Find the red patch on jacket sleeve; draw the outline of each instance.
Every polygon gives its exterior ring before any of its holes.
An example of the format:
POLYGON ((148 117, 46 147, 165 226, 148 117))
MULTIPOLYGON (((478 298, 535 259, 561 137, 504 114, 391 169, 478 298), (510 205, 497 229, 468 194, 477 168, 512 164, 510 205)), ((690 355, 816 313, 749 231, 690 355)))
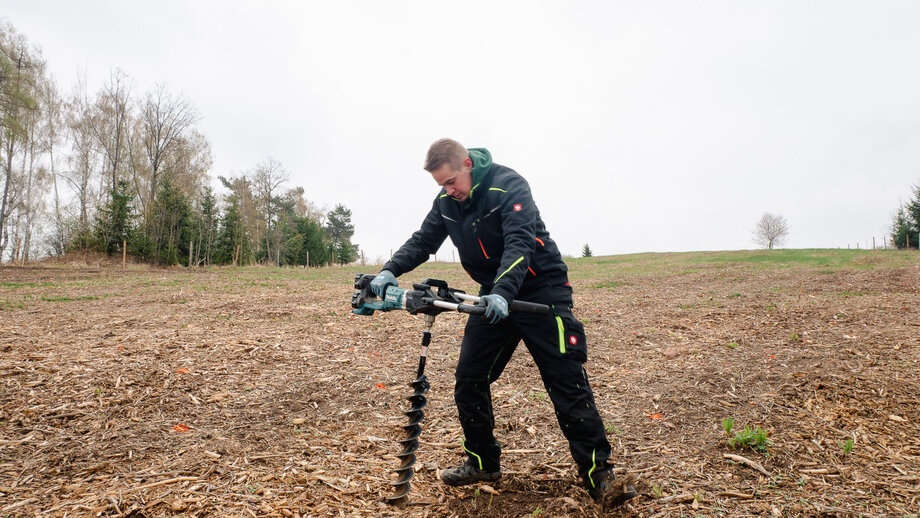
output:
POLYGON ((522 209, 522 205, 520 204, 514 204, 513 206, 513 210, 516 211, 521 211, 522 209))

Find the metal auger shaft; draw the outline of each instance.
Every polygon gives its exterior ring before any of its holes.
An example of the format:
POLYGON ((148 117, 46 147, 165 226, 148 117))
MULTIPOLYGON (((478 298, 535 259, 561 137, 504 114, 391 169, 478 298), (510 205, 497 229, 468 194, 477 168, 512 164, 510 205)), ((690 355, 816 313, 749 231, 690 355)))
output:
POLYGON ((423 410, 427 404, 426 394, 430 387, 428 380, 424 373, 428 349, 431 339, 431 328, 435 319, 434 315, 426 315, 426 328, 422 335, 422 345, 416 380, 410 384, 414 390, 412 396, 408 397, 411 407, 405 414, 408 418, 408 423, 402 427, 405 433, 400 443, 404 449, 397 456, 401 462, 396 471, 398 478, 392 484, 395 490, 394 494, 388 497, 389 503, 398 503, 404 501, 410 491, 411 481, 415 472, 416 455, 419 445, 419 440, 422 430, 421 424, 425 415, 423 410))

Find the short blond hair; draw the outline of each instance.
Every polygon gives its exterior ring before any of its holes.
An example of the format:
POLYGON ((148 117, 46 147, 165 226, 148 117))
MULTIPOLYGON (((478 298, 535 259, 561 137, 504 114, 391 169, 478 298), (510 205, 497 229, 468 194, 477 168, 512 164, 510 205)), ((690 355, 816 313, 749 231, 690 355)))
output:
POLYGON ((434 142, 430 147, 427 154, 424 169, 429 172, 434 172, 447 162, 453 170, 460 170, 464 160, 469 157, 469 153, 467 149, 457 141, 447 138, 443 138, 434 142))

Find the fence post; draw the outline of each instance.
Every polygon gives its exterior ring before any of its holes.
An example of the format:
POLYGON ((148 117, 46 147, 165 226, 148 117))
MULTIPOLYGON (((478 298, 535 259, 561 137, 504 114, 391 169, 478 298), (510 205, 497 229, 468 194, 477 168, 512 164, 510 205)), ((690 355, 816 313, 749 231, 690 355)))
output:
POLYGON ((310 254, 309 250, 306 250, 305 268, 309 268, 309 254, 310 254))
POLYGON ((123 240, 123 270, 127 269, 126 268, 126 240, 123 240))

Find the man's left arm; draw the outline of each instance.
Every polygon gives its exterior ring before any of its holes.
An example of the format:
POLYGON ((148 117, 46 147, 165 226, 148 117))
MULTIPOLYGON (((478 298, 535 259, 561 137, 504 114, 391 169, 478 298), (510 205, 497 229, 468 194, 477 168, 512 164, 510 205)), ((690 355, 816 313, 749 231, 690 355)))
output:
POLYGON ((516 296, 529 269, 531 257, 535 249, 535 240, 537 210, 527 183, 522 177, 516 176, 506 185, 501 187, 501 215, 504 244, 504 250, 491 293, 500 295, 510 303, 516 296))

